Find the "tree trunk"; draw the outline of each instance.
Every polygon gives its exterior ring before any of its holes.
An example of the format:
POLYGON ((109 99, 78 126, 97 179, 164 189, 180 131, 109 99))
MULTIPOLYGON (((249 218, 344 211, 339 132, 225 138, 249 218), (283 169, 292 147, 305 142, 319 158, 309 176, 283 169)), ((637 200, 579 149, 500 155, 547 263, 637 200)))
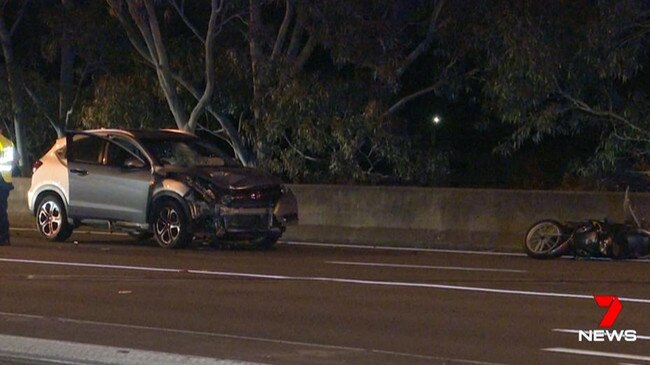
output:
POLYGON ((190 117, 186 125, 186 129, 194 134, 199 116, 210 102, 214 91, 215 74, 214 47, 217 24, 217 17, 221 9, 219 6, 218 0, 212 0, 211 9, 211 14, 204 44, 205 44, 204 50, 205 75, 205 83, 206 83, 203 95, 199 99, 196 106, 191 112, 190 117))
MULTIPOLYGON (((153 48, 153 36, 149 35, 142 31, 148 29, 137 12, 133 12, 131 7, 127 12, 127 7, 122 0, 106 0, 111 9, 112 15, 116 16, 125 29, 128 38, 134 48, 143 58, 146 62, 158 72, 160 66, 153 48), (133 23, 128 20, 133 19, 133 23)), ((245 165, 249 166, 253 163, 250 151, 246 148, 239 132, 233 123, 228 117, 217 112, 207 103, 206 110, 217 119, 225 131, 233 146, 235 153, 240 161, 245 165)), ((173 80, 187 91, 198 101, 202 98, 202 95, 192 82, 178 74, 169 71, 173 80)), ((205 39, 201 42, 205 45, 205 39)), ((165 87, 160 83, 161 88, 165 87)))
POLYGON ((263 122, 262 109, 263 97, 264 93, 262 89, 263 85, 262 80, 262 73, 261 66, 264 62, 263 53, 260 42, 262 34, 262 21, 260 4, 260 0, 249 0, 249 46, 252 76, 253 98, 252 102, 253 122, 258 135, 255 137, 254 156, 255 161, 262 159, 267 155, 265 144, 260 136, 264 129, 262 123, 263 122))
MULTIPOLYGON (((65 131, 69 118, 68 114, 72 112, 72 99, 74 83, 74 78, 73 69, 76 55, 71 40, 71 35, 67 31, 63 36, 61 48, 60 63, 59 105, 58 116, 58 124, 60 129, 65 131)), ((74 5, 73 0, 60 0, 65 11, 69 11, 74 5)))
POLYGON ((271 57, 272 62, 281 53, 286 39, 289 26, 294 16, 294 8, 293 4, 291 0, 286 0, 285 15, 282 23, 277 35, 273 50, 271 57))
POLYGON ((250 51, 253 91, 253 111, 256 123, 258 123, 261 116, 260 106, 261 100, 261 75, 260 66, 263 61, 263 55, 259 41, 262 30, 260 28, 262 24, 259 0, 249 0, 249 47, 250 51))
POLYGON ((16 150, 18 154, 18 166, 21 172, 21 175, 25 176, 28 170, 27 165, 27 158, 24 147, 24 134, 23 127, 25 123, 25 104, 23 95, 18 67, 16 63, 11 36, 6 26, 4 19, 4 15, 0 10, 0 42, 2 46, 4 57, 9 88, 13 111, 13 118, 14 122, 16 150))
MULTIPOLYGON (((166 49, 162 37, 158 21, 153 4, 151 0, 145 0, 142 2, 127 1, 128 9, 143 38, 148 50, 149 57, 155 67, 159 83, 178 128, 184 130, 188 121, 188 116, 174 83, 166 49)), ((118 7, 121 5, 114 5, 118 7)))

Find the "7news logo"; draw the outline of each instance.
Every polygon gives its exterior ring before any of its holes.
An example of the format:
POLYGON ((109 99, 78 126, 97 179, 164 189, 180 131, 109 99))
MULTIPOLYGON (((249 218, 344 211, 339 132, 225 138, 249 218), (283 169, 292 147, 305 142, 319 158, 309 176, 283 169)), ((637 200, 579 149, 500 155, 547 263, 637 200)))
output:
POLYGON ((578 337, 579 341, 596 342, 603 342, 607 341, 612 342, 620 342, 624 341, 629 342, 635 342, 637 339, 637 334, 635 330, 609 330, 614 324, 622 309, 622 305, 618 297, 611 295, 595 295, 594 298, 599 307, 608 308, 604 316, 599 325, 601 329, 593 330, 580 330, 578 333, 578 337))

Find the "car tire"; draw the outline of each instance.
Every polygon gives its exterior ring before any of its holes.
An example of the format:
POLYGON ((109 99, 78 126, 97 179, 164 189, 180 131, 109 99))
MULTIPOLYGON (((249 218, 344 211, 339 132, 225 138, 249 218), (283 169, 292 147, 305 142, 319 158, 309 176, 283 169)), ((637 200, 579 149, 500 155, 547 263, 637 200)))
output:
POLYGON ((159 245, 164 248, 180 248, 185 246, 191 241, 192 237, 190 230, 189 220, 181 204, 174 200, 166 199, 155 204, 152 216, 153 234, 159 245))
POLYGON ((57 242, 64 241, 72 235, 73 227, 68 221, 67 212, 65 206, 60 198, 53 194, 48 194, 39 200, 36 211, 36 221, 37 229, 42 236, 48 240, 57 242))

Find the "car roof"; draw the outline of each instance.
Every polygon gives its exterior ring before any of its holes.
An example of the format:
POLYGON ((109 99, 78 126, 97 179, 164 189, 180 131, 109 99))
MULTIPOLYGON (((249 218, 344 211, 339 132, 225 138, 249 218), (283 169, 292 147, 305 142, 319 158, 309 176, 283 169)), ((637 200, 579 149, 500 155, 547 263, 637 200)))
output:
POLYGON ((191 133, 176 129, 143 130, 129 129, 103 129, 96 129, 83 131, 83 132, 96 134, 100 135, 113 134, 117 134, 132 137, 136 139, 144 138, 145 139, 154 138, 152 139, 162 138, 166 138, 176 136, 182 136, 195 137, 195 135, 191 133))

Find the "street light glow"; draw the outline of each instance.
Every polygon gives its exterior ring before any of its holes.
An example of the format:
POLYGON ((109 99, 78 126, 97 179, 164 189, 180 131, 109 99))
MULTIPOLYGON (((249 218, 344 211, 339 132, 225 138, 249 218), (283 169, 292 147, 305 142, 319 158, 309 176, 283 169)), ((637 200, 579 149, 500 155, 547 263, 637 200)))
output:
POLYGON ((434 124, 439 124, 441 121, 442 120, 440 116, 438 115, 434 115, 432 118, 433 125, 434 124))

